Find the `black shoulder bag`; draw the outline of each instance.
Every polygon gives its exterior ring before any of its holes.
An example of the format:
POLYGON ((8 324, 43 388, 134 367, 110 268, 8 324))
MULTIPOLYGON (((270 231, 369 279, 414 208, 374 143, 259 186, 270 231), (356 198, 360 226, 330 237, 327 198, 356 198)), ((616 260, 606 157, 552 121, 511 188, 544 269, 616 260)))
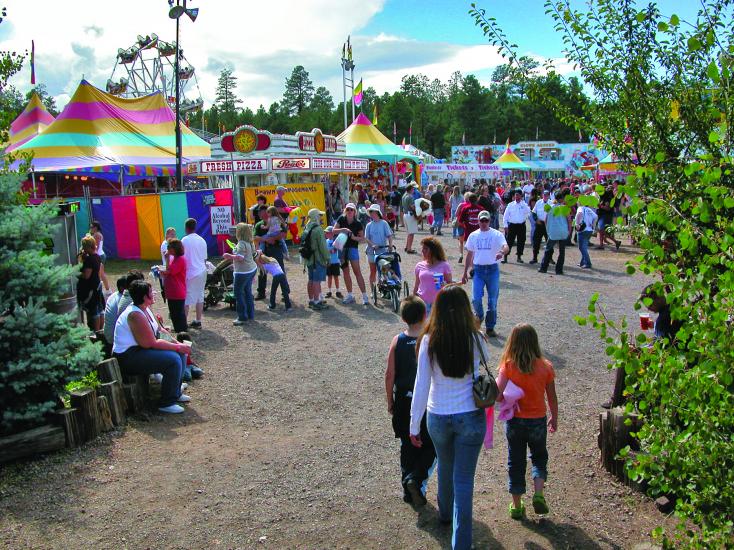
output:
POLYGON ((486 374, 474 375, 474 366, 472 363, 472 378, 473 382, 472 386, 474 402, 477 407, 484 409, 493 406, 496 400, 498 393, 498 387, 495 379, 488 367, 482 348, 481 344, 475 332, 473 339, 480 353, 480 370, 483 365, 486 374))

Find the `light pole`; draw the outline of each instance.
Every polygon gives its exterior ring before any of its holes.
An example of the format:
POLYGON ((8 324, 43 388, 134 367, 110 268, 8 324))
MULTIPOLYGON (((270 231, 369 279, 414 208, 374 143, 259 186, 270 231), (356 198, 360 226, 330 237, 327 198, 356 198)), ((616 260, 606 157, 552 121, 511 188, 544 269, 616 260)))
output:
POLYGON ((193 23, 198 15, 198 8, 190 9, 186 9, 186 0, 180 4, 181 0, 173 0, 168 0, 170 8, 168 17, 176 20, 176 46, 174 70, 175 74, 175 131, 176 153, 176 188, 183 191, 182 156, 182 143, 180 113, 180 58, 179 35, 180 18, 185 12, 193 23))
POLYGON ((345 130, 348 125, 348 121, 346 97, 346 92, 348 85, 350 90, 350 96, 352 99, 352 119, 354 119, 354 105, 353 101, 354 79, 354 71, 355 65, 353 61, 350 38, 349 36, 347 42, 343 44, 341 64, 343 71, 343 94, 344 124, 345 130))

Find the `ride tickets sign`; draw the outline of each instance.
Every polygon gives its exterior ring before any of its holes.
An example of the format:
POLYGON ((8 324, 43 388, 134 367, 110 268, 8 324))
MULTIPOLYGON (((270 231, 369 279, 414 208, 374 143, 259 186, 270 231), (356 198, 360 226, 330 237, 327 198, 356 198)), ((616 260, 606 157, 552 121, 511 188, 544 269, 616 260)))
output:
POLYGON ((311 158, 272 158, 272 171, 287 171, 308 170, 311 166, 311 158))
POLYGON ((363 173, 369 171, 369 161, 365 159, 344 159, 343 164, 345 172, 350 172, 363 173))
POLYGON ((429 164, 424 166, 426 171, 441 172, 499 172, 502 170, 500 166, 491 164, 429 164))
POLYGON ((267 159, 262 158, 256 159, 229 160, 215 161, 201 161, 199 164, 199 173, 204 174, 230 174, 233 172, 268 172, 268 166, 267 159))

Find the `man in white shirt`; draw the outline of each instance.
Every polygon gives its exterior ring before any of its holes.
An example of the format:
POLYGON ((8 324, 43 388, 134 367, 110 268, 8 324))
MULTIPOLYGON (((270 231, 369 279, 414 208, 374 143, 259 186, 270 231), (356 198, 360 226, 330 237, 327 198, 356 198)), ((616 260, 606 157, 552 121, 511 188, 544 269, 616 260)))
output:
POLYGON ((531 194, 534 188, 533 184, 529 181, 522 187, 522 189, 524 197, 524 201, 529 204, 531 194))
POLYGON ((497 309, 500 281, 499 261, 510 251, 503 233, 490 227, 491 215, 488 211, 483 211, 478 214, 479 229, 472 232, 467 238, 465 246, 466 254, 465 266, 462 283, 467 283, 469 270, 472 269, 472 303, 477 317, 485 322, 486 332, 489 337, 497 337, 495 330, 497 318, 497 309), (485 285, 487 289, 487 312, 485 317, 482 303, 485 285))
POLYGON ((189 324, 193 328, 201 328, 203 312, 205 286, 207 277, 206 264, 208 249, 206 241, 196 233, 196 219, 190 218, 185 221, 186 236, 181 239, 184 248, 187 267, 186 278, 186 288, 185 311, 188 318, 190 306, 195 306, 195 319, 189 324))
POLYGON ((514 201, 508 204, 504 212, 503 223, 504 230, 508 246, 508 250, 502 263, 507 263, 507 257, 517 239, 517 263, 523 263, 522 256, 524 249, 527 228, 526 227, 526 221, 531 212, 529 207, 523 200, 523 190, 517 189, 514 194, 514 201))
POLYGON ((528 263, 536 265, 541 243, 544 237, 548 241, 546 225, 547 212, 545 208, 547 204, 548 207, 552 206, 550 198, 550 190, 544 190, 542 194, 542 198, 537 201, 533 209, 533 215, 535 218, 535 228, 532 241, 533 251, 533 259, 528 263))

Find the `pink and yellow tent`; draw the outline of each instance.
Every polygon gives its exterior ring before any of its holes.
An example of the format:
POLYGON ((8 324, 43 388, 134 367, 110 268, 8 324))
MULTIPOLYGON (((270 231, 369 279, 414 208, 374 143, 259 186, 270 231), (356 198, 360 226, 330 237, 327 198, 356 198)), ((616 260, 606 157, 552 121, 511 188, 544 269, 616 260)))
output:
POLYGON ((38 94, 34 90, 28 103, 22 113, 11 123, 9 135, 9 144, 5 151, 6 153, 15 150, 41 133, 56 119, 47 111, 38 94))
POLYGON ((349 127, 337 137, 337 141, 346 144, 346 156, 366 158, 395 164, 400 161, 409 161, 417 164, 421 162, 421 158, 406 151, 383 135, 372 123, 366 115, 360 113, 349 127))
POLYGON ((499 166, 503 169, 510 170, 522 170, 526 171, 530 170, 530 167, 514 154, 510 148, 510 143, 508 138, 506 149, 505 152, 492 164, 499 166))
MULTIPOLYGON (((175 116, 160 92, 143 97, 128 99, 113 96, 82 80, 68 104, 55 120, 41 133, 17 148, 19 152, 33 152, 32 172, 73 172, 127 181, 155 176, 174 175, 176 166, 175 143, 175 116)), ((197 158, 211 157, 210 145, 195 134, 183 124, 181 128, 184 163, 197 158)))

